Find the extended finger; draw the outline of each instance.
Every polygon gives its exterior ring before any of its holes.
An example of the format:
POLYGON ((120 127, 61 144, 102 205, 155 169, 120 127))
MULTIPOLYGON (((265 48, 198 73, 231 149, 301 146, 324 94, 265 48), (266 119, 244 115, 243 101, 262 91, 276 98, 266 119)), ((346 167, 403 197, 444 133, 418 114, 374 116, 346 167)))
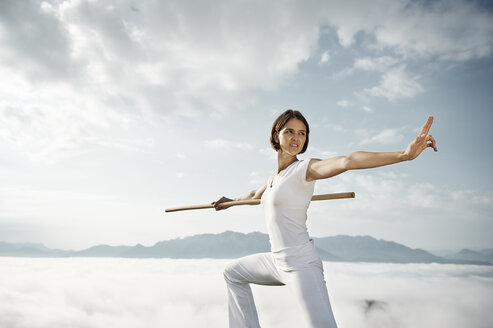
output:
POLYGON ((423 126, 420 132, 420 135, 427 135, 430 129, 433 122, 433 116, 429 116, 427 120, 423 126))

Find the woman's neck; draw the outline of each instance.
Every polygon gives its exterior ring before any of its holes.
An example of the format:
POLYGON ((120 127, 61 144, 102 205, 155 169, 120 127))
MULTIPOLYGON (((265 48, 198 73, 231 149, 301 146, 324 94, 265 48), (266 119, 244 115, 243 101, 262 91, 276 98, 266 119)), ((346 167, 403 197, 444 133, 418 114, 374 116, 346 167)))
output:
POLYGON ((298 160, 296 156, 297 155, 292 155, 285 153, 280 150, 278 152, 278 169, 277 171, 278 173, 286 168, 294 162, 298 160))

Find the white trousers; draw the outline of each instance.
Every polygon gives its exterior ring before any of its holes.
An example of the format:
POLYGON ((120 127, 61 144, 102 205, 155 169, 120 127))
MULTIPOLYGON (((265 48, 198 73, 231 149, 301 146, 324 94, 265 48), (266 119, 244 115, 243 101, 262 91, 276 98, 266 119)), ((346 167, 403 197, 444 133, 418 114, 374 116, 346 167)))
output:
POLYGON ((301 308, 311 327, 335 328, 337 327, 331 307, 324 277, 322 263, 314 249, 313 242, 285 251, 274 253, 265 253, 255 254, 238 259, 227 266, 224 272, 224 276, 227 283, 228 292, 229 328, 260 327, 252 292, 249 283, 264 285, 288 285, 301 306, 301 308))

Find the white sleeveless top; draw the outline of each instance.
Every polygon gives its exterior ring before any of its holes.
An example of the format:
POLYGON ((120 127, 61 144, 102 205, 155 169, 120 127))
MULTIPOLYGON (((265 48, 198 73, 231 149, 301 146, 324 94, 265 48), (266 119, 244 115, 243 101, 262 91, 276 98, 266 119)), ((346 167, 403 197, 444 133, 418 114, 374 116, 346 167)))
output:
POLYGON ((267 228, 270 240, 272 252, 278 252, 284 249, 302 245, 310 241, 310 238, 306 226, 307 212, 314 190, 315 181, 310 182, 306 181, 306 173, 310 159, 305 160, 296 161, 287 167, 274 183, 272 183, 275 174, 269 179, 267 187, 262 196, 261 202, 266 220, 267 228))

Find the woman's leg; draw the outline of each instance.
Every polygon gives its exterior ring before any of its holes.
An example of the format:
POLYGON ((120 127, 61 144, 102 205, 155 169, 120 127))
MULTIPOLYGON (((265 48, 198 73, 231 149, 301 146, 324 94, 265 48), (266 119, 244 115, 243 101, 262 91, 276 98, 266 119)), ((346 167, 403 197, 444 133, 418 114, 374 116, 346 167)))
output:
POLYGON ((283 272, 283 274, 286 278, 286 283, 294 293, 301 305, 302 310, 310 323, 310 327, 337 328, 337 325, 332 310, 323 274, 322 264, 318 265, 309 268, 293 271, 283 272))
POLYGON ((274 263, 271 253, 255 254, 238 259, 233 262, 226 267, 224 272, 224 276, 227 283, 228 292, 229 324, 229 328, 244 327, 260 327, 252 292, 249 284, 252 283, 264 285, 283 285, 280 274, 274 263))

